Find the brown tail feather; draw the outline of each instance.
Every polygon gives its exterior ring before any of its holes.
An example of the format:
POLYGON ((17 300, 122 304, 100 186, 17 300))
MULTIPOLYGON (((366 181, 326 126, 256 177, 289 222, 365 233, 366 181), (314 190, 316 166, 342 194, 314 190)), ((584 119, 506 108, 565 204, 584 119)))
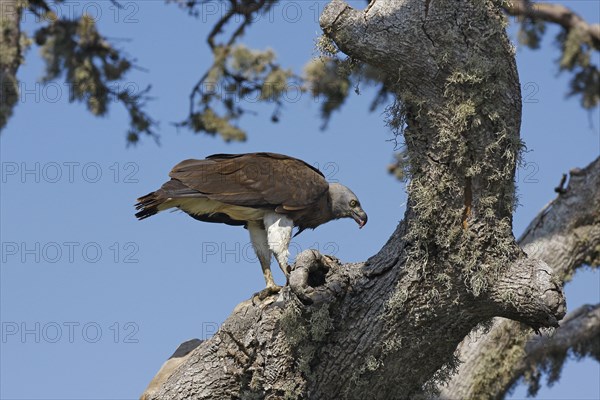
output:
POLYGON ((136 210, 140 210, 134 215, 140 220, 144 219, 156 214, 160 211, 158 207, 168 200, 174 198, 194 198, 205 197, 205 195, 195 190, 189 188, 179 181, 175 179, 172 179, 164 184, 163 184, 161 188, 137 199, 139 201, 135 205, 136 210))
POLYGON ((158 207, 161 204, 166 200, 157 192, 152 192, 144 196, 139 198, 137 203, 135 205, 136 210, 140 210, 134 215, 140 220, 147 218, 158 213, 159 212, 158 207))

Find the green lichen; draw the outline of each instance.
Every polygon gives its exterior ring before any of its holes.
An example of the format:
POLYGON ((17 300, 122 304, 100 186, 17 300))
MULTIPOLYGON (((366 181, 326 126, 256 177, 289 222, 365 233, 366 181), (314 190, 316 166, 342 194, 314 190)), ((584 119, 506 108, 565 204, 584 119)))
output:
POLYGON ((371 372, 375 371, 380 367, 382 366, 382 361, 377 359, 373 355, 369 355, 366 360, 365 365, 365 370, 371 372))
POLYGON ((274 101, 278 99, 285 91, 288 87, 288 80, 292 75, 290 71, 286 71, 281 69, 274 69, 265 77, 262 85, 262 89, 260 95, 260 100, 269 100, 274 101))
POLYGON ((335 43, 330 37, 325 35, 320 35, 317 39, 315 43, 315 47, 320 54, 325 57, 334 57, 340 52, 335 43))
MULTIPOLYGON (((508 118, 501 115, 498 106, 498 99, 513 83, 515 78, 507 68, 495 60, 505 59, 507 48, 497 44, 505 41, 501 24, 489 24, 489 31, 482 35, 495 44, 492 56, 482 57, 476 52, 464 54, 462 59, 447 75, 443 92, 444 110, 429 108, 425 102, 414 103, 410 96, 403 96, 403 107, 392 113, 391 124, 397 126, 407 120, 408 126, 404 135, 407 146, 408 166, 404 168, 411 179, 408 188, 412 209, 416 212, 405 239, 413 244, 409 250, 409 260, 427 275, 427 265, 448 265, 448 260, 463 273, 465 285, 477 296, 485 291, 501 269, 520 254, 512 236, 511 217, 515 203, 513 176, 523 149, 514 115, 508 118), (469 214, 465 221, 467 184, 472 191, 468 200, 469 214), (472 230, 463 228, 470 225, 480 225, 476 236, 472 230), (483 252, 482 248, 494 249, 490 252, 483 252)), ((438 63, 447 63, 451 55, 439 55, 438 63)), ((429 297, 435 300, 438 289, 431 289, 429 297)))
POLYGON ((311 312, 309 323, 310 325, 310 331, 312 340, 317 342, 321 342, 325 340, 325 338, 331 329, 332 327, 332 320, 329 311, 329 304, 324 304, 311 312))
POLYGON ((472 380, 472 389, 471 396, 474 398, 485 398, 491 393, 503 393, 506 386, 513 376, 514 366, 518 364, 523 358, 525 354, 524 347, 528 336, 520 329, 516 329, 511 326, 505 326, 494 333, 498 340, 510 339, 505 345, 502 351, 484 353, 478 361, 482 368, 477 369, 472 380))
POLYGON ((363 388, 370 385, 369 375, 376 372, 383 365, 382 361, 373 355, 368 355, 364 361, 364 362, 359 363, 352 366, 353 372, 349 380, 351 385, 346 386, 342 398, 354 398, 351 392, 357 388, 363 388))
POLYGON ((280 325, 291 348, 295 348, 309 337, 309 332, 305 326, 306 322, 303 317, 302 312, 301 305, 292 300, 286 306, 280 319, 280 325))
POLYGON ((212 135, 218 134, 226 141, 243 141, 247 138, 245 132, 230 122, 232 118, 226 117, 222 117, 215 113, 213 109, 208 107, 202 112, 194 113, 191 117, 191 126, 195 132, 205 132, 212 135))
POLYGON ((388 313, 396 313, 403 309, 408 299, 408 295, 409 295, 407 287, 400 287, 394 291, 387 301, 386 304, 386 309, 388 313))
POLYGON ((236 125, 245 113, 254 111, 245 107, 244 103, 268 102, 275 104, 275 109, 270 119, 276 123, 279 119, 280 110, 287 100, 286 96, 290 90, 295 97, 299 88, 293 85, 294 74, 291 70, 281 68, 276 62, 276 54, 272 49, 258 50, 249 48, 243 45, 231 45, 215 45, 213 49, 213 63, 194 90, 192 110, 186 120, 176 125, 190 128, 195 132, 201 132, 214 136, 218 135, 226 141, 246 141, 246 133, 236 125))
POLYGON ((17 104, 19 97, 19 83, 15 73, 24 60, 24 54, 28 48, 31 42, 25 33, 20 31, 19 23, 21 12, 30 4, 26 1, 22 0, 16 2, 14 9, 7 8, 2 10, 0 18, 0 56, 0 130, 5 126, 12 115, 14 106, 17 104))
POLYGON ((300 393, 299 393, 298 389, 294 383, 290 382, 286 382, 284 385, 283 392, 283 400, 298 400, 302 398, 302 394, 300 393))
POLYGON ((256 79, 269 70, 269 65, 275 60, 275 52, 271 49, 267 49, 263 51, 257 50, 252 50, 242 45, 238 45, 231 50, 229 61, 229 65, 232 70, 248 79, 256 79))
POLYGON ((332 327, 332 320, 329 309, 329 304, 305 308, 304 311, 299 304, 294 301, 290 301, 282 314, 280 321, 281 326, 287 341, 296 357, 297 361, 296 366, 306 381, 310 381, 314 380, 316 376, 312 367, 320 349, 328 334, 332 327))
POLYGON ((589 266, 593 268, 596 268, 600 266, 600 244, 597 244, 592 247, 590 247, 590 249, 587 253, 584 259, 584 263, 589 266))
POLYGON ((59 18, 49 10, 44 16, 43 20, 46 24, 37 30, 34 36, 36 44, 40 47, 41 56, 45 60, 46 68, 42 81, 47 82, 63 77, 69 87, 69 101, 83 102, 94 116, 105 116, 112 101, 117 101, 123 105, 130 117, 130 125, 127 134, 127 144, 137 143, 142 134, 157 138, 154 129, 156 123, 143 109, 148 98, 147 93, 150 88, 133 92, 132 86, 122 82, 134 63, 112 46, 100 33, 93 18, 86 14, 74 19, 59 18))
POLYGON ((342 61, 335 59, 312 59, 304 68, 304 76, 305 85, 312 96, 318 99, 322 99, 321 108, 321 115, 324 121, 328 120, 334 111, 339 110, 344 103, 349 93, 351 85, 350 77, 348 71, 343 71, 341 66, 344 65, 342 61))
POLYGON ((546 31, 546 23, 541 20, 533 20, 529 18, 524 18, 521 22, 518 33, 518 42, 532 49, 538 49, 540 46, 541 40, 543 36, 546 31))

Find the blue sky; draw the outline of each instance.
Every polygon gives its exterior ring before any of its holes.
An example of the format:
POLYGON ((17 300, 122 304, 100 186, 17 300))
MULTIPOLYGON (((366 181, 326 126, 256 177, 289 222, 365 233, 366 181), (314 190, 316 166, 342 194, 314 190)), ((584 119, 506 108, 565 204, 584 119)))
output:
MULTIPOLYGON (((22 82, 22 99, 0 140, 2 172, 0 206, 2 257, 0 288, 2 335, 0 342, 0 399, 135 399, 181 341, 209 336, 237 304, 265 286, 244 229, 198 222, 180 213, 164 213, 139 223, 133 216, 134 199, 161 186, 172 166, 181 160, 222 152, 274 151, 293 155, 324 169, 328 177, 352 187, 369 215, 369 223, 360 232, 352 220, 337 221, 298 236, 291 247, 293 256, 302 249, 317 248, 347 261, 365 260, 381 248, 403 215, 406 198, 404 187, 385 172, 394 148, 382 111, 367 112, 374 90, 362 88, 360 96, 352 95, 341 113, 335 113, 326 131, 320 131, 319 103, 306 96, 286 105, 279 124, 269 122, 270 106, 251 105, 261 113, 244 117, 242 124, 250 136, 246 143, 231 143, 177 129, 170 124, 186 116, 189 91, 211 60, 204 40, 216 17, 211 10, 194 19, 173 5, 165 5, 162 1, 128 2, 118 14, 108 1, 71 2, 57 10, 63 15, 85 11, 94 16, 102 31, 135 58, 148 71, 134 71, 125 83, 142 89, 151 82, 154 99, 147 108, 160 123, 161 147, 147 139, 135 148, 124 146, 128 117, 116 103, 106 118, 93 118, 80 104, 68 104, 68 89, 60 80, 44 88, 38 81, 44 69, 34 46, 18 74, 22 82)), ((518 178, 520 205, 515 216, 515 235, 519 235, 541 208, 555 196, 553 189, 568 169, 585 166, 600 153, 599 110, 584 111, 576 98, 566 98, 568 74, 558 75, 554 61, 558 56, 551 26, 540 51, 519 49, 517 56, 524 97, 522 135, 530 150, 518 178)), ((316 16, 325 2, 301 1, 279 6, 271 15, 250 29, 243 40, 252 48, 274 48, 281 63, 300 73, 305 62, 316 55, 314 41, 320 33, 316 16)), ((560 382, 550 389, 543 387, 538 399, 600 399, 598 363, 569 361, 560 382)), ((569 309, 600 301, 600 273, 587 270, 580 272, 566 288, 569 309)), ((599 23, 600 6, 594 1, 565 1, 589 21, 599 23)), ((526 390, 519 386, 511 398, 523 398, 526 390)), ((26 29, 35 28, 34 17, 27 15, 26 29)), ((274 265, 275 280, 284 281, 274 265)))

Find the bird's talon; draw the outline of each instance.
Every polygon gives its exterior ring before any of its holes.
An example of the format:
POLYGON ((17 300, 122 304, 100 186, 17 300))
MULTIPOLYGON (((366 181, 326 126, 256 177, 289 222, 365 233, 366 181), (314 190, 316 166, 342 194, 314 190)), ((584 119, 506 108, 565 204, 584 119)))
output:
POLYGON ((261 301, 272 295, 279 293, 281 290, 281 286, 269 286, 264 289, 258 292, 253 295, 253 298, 256 297, 261 301))

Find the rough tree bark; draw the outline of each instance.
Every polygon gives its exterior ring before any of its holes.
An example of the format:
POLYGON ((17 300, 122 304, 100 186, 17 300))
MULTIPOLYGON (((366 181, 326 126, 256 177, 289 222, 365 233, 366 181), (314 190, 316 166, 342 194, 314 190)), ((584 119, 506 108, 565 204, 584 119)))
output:
MULTIPOLYGON (((539 376, 536 372, 536 365, 560 360, 560 365, 555 365, 559 371, 567 351, 574 349, 580 353, 600 353, 600 349, 589 348, 594 346, 599 347, 597 338, 600 331, 600 309, 598 305, 578 309, 567 316, 553 337, 554 347, 532 334, 531 330, 516 322, 500 318, 496 318, 489 332, 474 332, 462 342, 458 349, 458 357, 464 362, 446 386, 441 388, 441 397, 449 399, 482 397, 501 399, 519 377, 526 375, 532 380, 534 387, 539 384, 539 376), (546 344, 547 353, 540 352, 541 344, 546 344)), ((553 269, 556 278, 564 282, 570 280, 576 269, 584 265, 595 267, 600 265, 600 157, 584 169, 571 170, 568 188, 557 187, 558 197, 547 205, 531 223, 519 241, 529 256, 545 260, 553 269)))
POLYGON ((405 217, 382 250, 364 263, 346 264, 312 250, 299 254, 292 269, 290 283, 278 297, 241 303, 212 338, 198 345, 165 381, 144 393, 147 399, 206 399, 237 398, 382 399, 413 398, 434 389, 456 367, 455 348, 472 329, 496 315, 516 320, 534 328, 555 327, 564 314, 564 299, 560 284, 549 266, 539 259, 527 257, 513 238, 514 174, 522 146, 519 136, 521 109, 520 87, 512 49, 505 34, 505 21, 499 5, 491 1, 434 2, 418 0, 373 0, 365 12, 353 9, 340 0, 333 0, 324 11, 320 22, 325 33, 347 55, 373 65, 398 79, 394 88, 398 101, 391 111, 390 124, 403 131, 409 157, 409 200, 405 217))

